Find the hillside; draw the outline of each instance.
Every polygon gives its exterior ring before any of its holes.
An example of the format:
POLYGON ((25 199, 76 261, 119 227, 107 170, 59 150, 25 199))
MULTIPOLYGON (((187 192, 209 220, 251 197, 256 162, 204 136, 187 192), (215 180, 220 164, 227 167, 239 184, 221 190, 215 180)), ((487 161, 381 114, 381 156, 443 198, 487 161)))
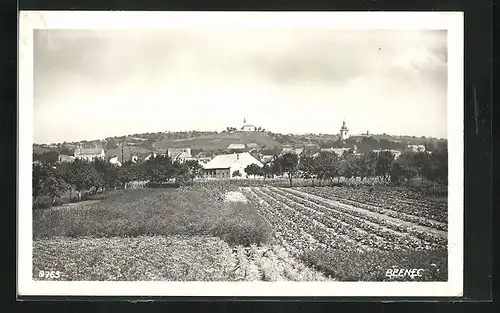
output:
POLYGON ((273 139, 269 134, 261 132, 238 132, 234 133, 219 133, 183 139, 164 139, 153 144, 155 148, 161 149, 172 148, 189 147, 193 149, 218 150, 226 149, 231 144, 246 144, 255 143, 259 145, 259 147, 281 147, 281 144, 273 139))

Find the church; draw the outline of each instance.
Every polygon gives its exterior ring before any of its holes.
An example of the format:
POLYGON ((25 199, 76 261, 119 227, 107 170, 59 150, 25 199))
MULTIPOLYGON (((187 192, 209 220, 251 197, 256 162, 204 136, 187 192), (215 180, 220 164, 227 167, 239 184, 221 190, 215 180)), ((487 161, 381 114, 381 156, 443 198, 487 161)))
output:
POLYGON ((258 130, 259 129, 255 126, 251 124, 247 123, 246 119, 244 119, 243 122, 243 124, 241 128, 241 131, 250 132, 254 132, 258 130))
POLYGON ((346 123, 344 119, 342 126, 340 130, 340 140, 344 141, 348 139, 349 137, 348 131, 349 131, 346 125, 346 123))

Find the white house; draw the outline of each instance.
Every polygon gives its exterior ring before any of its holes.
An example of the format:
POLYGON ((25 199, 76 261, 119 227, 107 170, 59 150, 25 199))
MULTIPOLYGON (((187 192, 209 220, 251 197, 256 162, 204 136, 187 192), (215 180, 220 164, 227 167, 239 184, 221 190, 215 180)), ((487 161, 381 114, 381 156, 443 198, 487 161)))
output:
POLYGON ((167 155, 174 161, 180 161, 178 162, 183 163, 186 161, 191 160, 195 160, 197 159, 193 157, 191 153, 191 148, 168 148, 167 151, 167 155))
POLYGON ((425 152, 426 150, 425 146, 423 145, 408 145, 408 150, 415 152, 425 152))
POLYGON ((264 163, 268 163, 273 161, 274 159, 274 155, 264 155, 261 157, 261 161, 264 163))
POLYGON ((345 152, 350 150, 350 148, 326 148, 324 149, 320 149, 320 152, 314 154, 313 157, 317 157, 320 153, 321 152, 328 152, 337 154, 339 157, 343 155, 344 153, 345 152))
POLYGON ((237 171, 241 174, 241 177, 247 177, 245 170, 246 167, 251 164, 255 164, 260 167, 264 166, 263 164, 249 153, 245 152, 243 153, 238 153, 230 154, 218 155, 206 164, 204 166, 204 177, 207 178, 228 179, 233 177, 233 173, 237 171))
POLYGON ((401 154, 402 153, 398 150, 388 149, 377 149, 372 151, 376 153, 385 152, 390 152, 394 157, 394 159, 398 159, 401 154))
POLYGON ((104 159, 105 157, 105 153, 103 148, 87 148, 83 149, 79 147, 75 149, 74 156, 76 159, 80 159, 88 161, 91 161, 97 158, 98 159, 104 159))
POLYGON ((108 161, 112 164, 117 166, 120 167, 122 166, 122 164, 119 160, 118 156, 112 156, 108 158, 108 161))
POLYGON ((58 162, 63 163, 69 162, 67 163, 69 163, 73 162, 76 158, 73 156, 72 156, 61 154, 58 158, 58 162))

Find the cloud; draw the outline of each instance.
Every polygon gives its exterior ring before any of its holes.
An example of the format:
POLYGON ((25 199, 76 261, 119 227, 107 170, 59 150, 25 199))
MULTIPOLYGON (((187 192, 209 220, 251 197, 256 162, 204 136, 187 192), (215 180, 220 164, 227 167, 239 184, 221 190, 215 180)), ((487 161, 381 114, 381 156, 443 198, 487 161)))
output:
POLYGON ((37 30, 35 34, 35 100, 36 138, 81 134, 84 129, 75 129, 75 121, 87 125, 99 123, 107 127, 85 129, 100 137, 115 134, 170 128, 196 128, 203 119, 205 128, 225 128, 229 120, 239 120, 245 116, 257 123, 267 124, 266 128, 292 132, 296 129, 302 131, 337 132, 337 126, 331 126, 332 119, 342 119, 342 115, 350 116, 352 125, 357 120, 363 132, 366 127, 400 133, 424 132, 442 134, 447 127, 438 121, 445 120, 447 67, 446 31, 361 31, 323 30, 163 30, 148 31, 68 30, 37 30), (425 127, 413 120, 413 117, 427 118, 425 127), (400 114, 400 118, 384 122, 389 114, 400 114), (318 123, 303 123, 304 116, 318 123), (404 116, 408 111, 414 114, 412 119, 404 116), (65 121, 59 121, 55 116, 64 117, 65 121))

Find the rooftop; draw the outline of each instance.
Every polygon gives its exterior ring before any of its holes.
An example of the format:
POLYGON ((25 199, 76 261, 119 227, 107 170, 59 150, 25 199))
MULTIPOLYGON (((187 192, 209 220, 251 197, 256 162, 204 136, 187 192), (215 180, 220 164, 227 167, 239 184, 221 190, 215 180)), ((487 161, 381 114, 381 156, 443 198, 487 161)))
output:
POLYGON ((263 164, 248 152, 243 153, 218 155, 209 162, 203 167, 206 169, 224 169, 229 168, 236 162, 241 162, 250 164, 255 163, 259 165, 263 164))
POLYGON ((245 144, 231 144, 226 148, 229 149, 245 149, 245 144))
POLYGON ((79 155, 100 155, 102 151, 102 148, 84 148, 79 150, 79 155))

